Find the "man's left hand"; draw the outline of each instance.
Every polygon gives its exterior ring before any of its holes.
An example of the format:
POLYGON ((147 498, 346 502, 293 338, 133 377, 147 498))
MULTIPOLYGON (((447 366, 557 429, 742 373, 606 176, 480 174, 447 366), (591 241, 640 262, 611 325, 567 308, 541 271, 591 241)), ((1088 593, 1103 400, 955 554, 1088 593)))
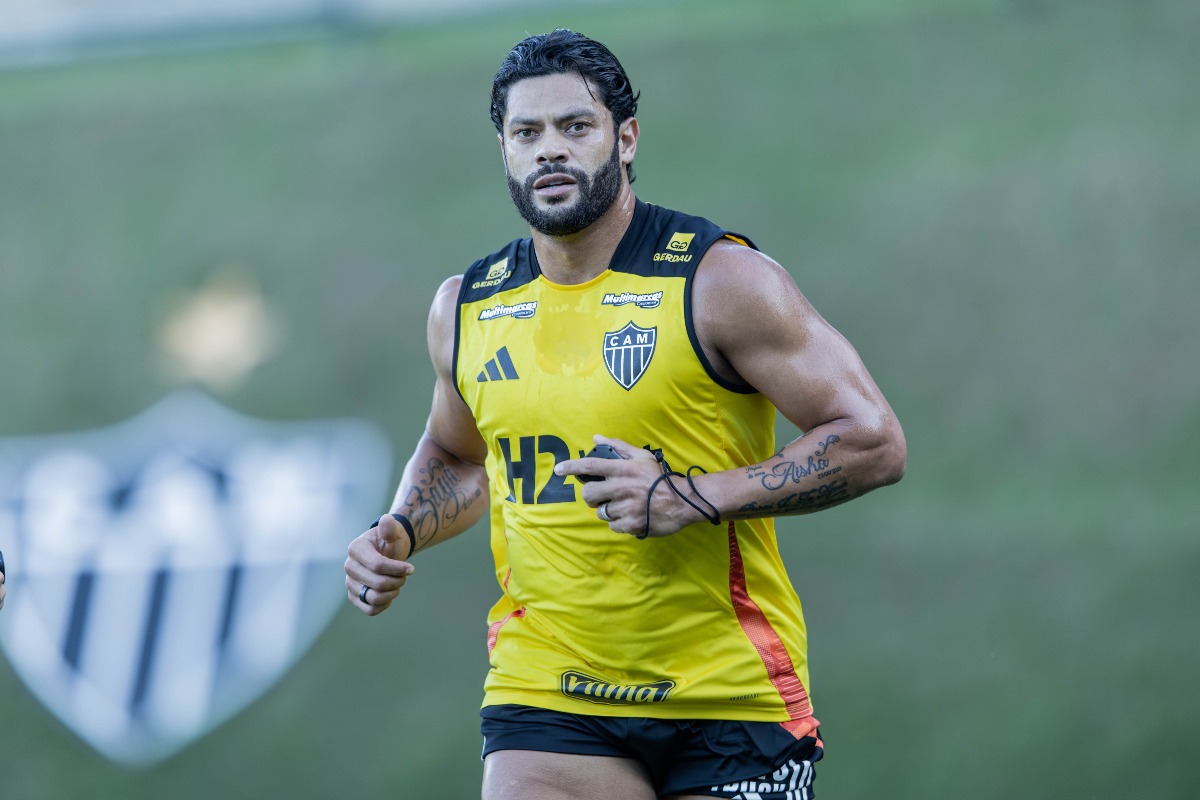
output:
POLYGON ((560 462, 554 467, 555 474, 562 476, 592 475, 601 479, 581 483, 583 499, 614 532, 631 534, 640 538, 668 536, 693 523, 702 521, 703 517, 679 497, 666 483, 673 480, 676 490, 692 494, 682 477, 662 478, 663 472, 659 462, 651 452, 618 439, 597 435, 594 443, 610 445, 620 455, 620 459, 585 457, 560 462))

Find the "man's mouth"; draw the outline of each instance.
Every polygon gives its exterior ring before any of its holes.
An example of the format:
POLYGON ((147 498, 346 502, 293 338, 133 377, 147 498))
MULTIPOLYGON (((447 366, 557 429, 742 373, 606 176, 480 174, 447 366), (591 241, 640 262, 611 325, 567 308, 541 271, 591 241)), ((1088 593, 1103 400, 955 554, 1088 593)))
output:
POLYGON ((541 177, 535 181, 532 187, 540 196, 556 196, 567 192, 577 181, 571 176, 564 173, 553 173, 541 177))

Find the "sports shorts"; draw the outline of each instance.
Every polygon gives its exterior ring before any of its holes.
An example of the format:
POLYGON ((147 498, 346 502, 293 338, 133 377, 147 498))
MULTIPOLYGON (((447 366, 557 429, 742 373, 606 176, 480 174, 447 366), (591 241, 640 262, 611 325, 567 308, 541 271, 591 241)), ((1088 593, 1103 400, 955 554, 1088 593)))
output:
POLYGON ((823 757, 823 744, 818 735, 797 739, 778 723, 713 720, 681 720, 580 715, 518 705, 497 705, 482 708, 483 757, 494 751, 510 749, 630 758, 642 763, 658 797, 688 794, 736 800, 812 800, 815 763, 823 757))

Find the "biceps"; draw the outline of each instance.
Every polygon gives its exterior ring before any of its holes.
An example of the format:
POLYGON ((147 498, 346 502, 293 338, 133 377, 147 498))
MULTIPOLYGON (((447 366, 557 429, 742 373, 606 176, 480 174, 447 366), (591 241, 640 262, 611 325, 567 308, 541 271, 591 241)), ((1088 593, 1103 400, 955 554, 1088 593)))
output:
POLYGON ((748 350, 737 363, 738 370, 752 385, 766 396, 786 418, 804 432, 833 420, 846 419, 868 424, 881 412, 882 396, 858 354, 846 339, 814 311, 793 329, 780 331, 778 336, 766 336, 759 346, 748 350))
POLYGON ((447 381, 439 379, 435 386, 432 406, 426 429, 427 434, 447 451, 463 461, 479 465, 483 464, 487 453, 487 448, 469 408, 452 385, 448 385, 447 381))

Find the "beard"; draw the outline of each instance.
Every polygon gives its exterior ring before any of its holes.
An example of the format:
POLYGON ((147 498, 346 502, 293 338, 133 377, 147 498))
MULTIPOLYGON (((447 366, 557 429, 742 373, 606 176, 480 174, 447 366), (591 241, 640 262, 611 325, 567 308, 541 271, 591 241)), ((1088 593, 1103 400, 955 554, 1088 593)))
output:
POLYGON ((616 143, 607 162, 591 175, 577 168, 560 165, 548 165, 528 176, 522 184, 509 174, 507 178, 510 195, 519 213, 532 228, 543 234, 553 236, 567 236, 583 230, 595 222, 609 210, 617 199, 621 186, 621 165, 617 146, 616 143), (578 197, 574 203, 558 208, 566 201, 562 198, 550 198, 550 208, 541 208, 536 203, 533 185, 538 179, 551 174, 569 174, 576 182, 578 197))

